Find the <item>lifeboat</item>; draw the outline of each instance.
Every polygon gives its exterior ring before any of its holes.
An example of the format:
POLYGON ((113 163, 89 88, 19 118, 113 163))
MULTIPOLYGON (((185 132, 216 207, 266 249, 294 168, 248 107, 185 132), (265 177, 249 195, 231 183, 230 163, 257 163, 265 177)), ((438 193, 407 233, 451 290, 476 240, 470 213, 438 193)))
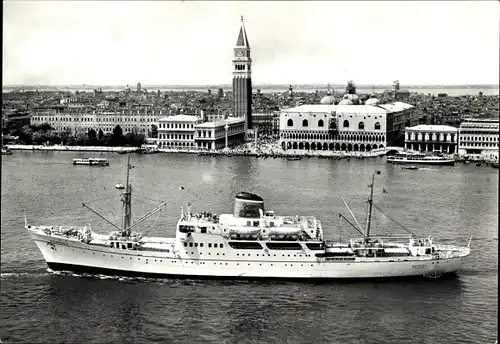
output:
POLYGON ((271 227, 273 228, 269 228, 269 235, 297 235, 303 231, 303 229, 299 227, 271 227))
POLYGON ((246 235, 259 234, 261 230, 260 229, 259 227, 232 227, 227 229, 227 231, 229 235, 234 234, 246 235))

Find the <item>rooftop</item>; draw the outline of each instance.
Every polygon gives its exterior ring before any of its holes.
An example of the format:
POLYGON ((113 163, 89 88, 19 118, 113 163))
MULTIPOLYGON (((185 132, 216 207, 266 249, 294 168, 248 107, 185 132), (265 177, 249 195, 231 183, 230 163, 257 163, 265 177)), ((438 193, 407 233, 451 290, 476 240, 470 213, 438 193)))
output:
POLYGON ((414 106, 403 102, 396 101, 396 102, 384 104, 378 104, 378 106, 385 109, 390 112, 398 112, 409 109, 414 108, 414 106))
POLYGON ((341 113, 364 114, 385 114, 388 112, 381 107, 368 105, 349 105, 317 104, 306 104, 308 105, 303 105, 293 108, 283 110, 283 112, 294 113, 330 113, 334 112, 341 113))
POLYGON ((201 119, 197 116, 191 115, 172 115, 174 116, 170 116, 164 117, 159 119, 159 121, 163 121, 180 122, 196 122, 200 120, 201 119))
POLYGON ((415 131, 434 132, 456 132, 459 130, 456 128, 451 126, 443 125, 416 125, 418 126, 410 127, 406 127, 405 130, 415 131))
POLYGON ((228 117, 227 120, 222 120, 211 122, 207 122, 201 123, 196 126, 198 128, 213 128, 219 126, 223 126, 227 124, 245 123, 245 118, 232 117, 228 117))

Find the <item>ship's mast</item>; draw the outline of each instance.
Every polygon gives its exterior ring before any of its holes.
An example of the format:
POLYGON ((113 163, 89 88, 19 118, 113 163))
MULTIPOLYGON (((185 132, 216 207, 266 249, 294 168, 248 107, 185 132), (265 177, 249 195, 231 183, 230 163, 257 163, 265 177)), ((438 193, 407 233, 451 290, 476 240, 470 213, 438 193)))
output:
POLYGON ((366 238, 369 238, 371 224, 371 220, 373 204, 373 198, 374 180, 375 174, 380 174, 380 171, 376 171, 372 176, 371 185, 369 186, 371 190, 370 191, 370 196, 368 200, 369 207, 368 214, 368 218, 366 224, 366 238))
POLYGON ((129 183, 129 172, 131 168, 130 163, 130 154, 128 154, 127 162, 126 181, 126 188, 122 198, 123 206, 123 216, 122 229, 126 236, 130 236, 130 231, 129 227, 131 226, 132 217, 131 206, 131 201, 132 187, 129 183))

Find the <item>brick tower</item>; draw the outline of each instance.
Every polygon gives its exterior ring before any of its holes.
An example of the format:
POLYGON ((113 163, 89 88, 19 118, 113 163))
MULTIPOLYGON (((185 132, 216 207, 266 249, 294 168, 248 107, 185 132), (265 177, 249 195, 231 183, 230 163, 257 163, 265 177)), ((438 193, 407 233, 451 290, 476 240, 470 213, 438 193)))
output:
POLYGON ((246 129, 252 129, 252 119, 251 115, 252 105, 252 93, 251 70, 251 64, 250 49, 242 15, 241 20, 241 26, 236 45, 234 49, 233 66, 233 116, 238 117, 245 117, 246 129))

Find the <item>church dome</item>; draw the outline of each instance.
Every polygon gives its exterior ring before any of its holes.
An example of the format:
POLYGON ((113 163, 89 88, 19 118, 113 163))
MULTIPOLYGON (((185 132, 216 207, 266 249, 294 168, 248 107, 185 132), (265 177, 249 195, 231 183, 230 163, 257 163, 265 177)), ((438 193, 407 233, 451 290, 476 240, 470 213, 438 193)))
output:
POLYGON ((343 99, 343 100, 339 102, 339 105, 353 105, 353 103, 350 99, 346 98, 343 99))
POLYGON ((376 97, 372 97, 368 99, 365 103, 365 105, 377 105, 379 103, 379 99, 375 98, 376 97))
POLYGON ((327 95, 321 99, 320 103, 323 104, 335 104, 335 97, 331 95, 327 95))

